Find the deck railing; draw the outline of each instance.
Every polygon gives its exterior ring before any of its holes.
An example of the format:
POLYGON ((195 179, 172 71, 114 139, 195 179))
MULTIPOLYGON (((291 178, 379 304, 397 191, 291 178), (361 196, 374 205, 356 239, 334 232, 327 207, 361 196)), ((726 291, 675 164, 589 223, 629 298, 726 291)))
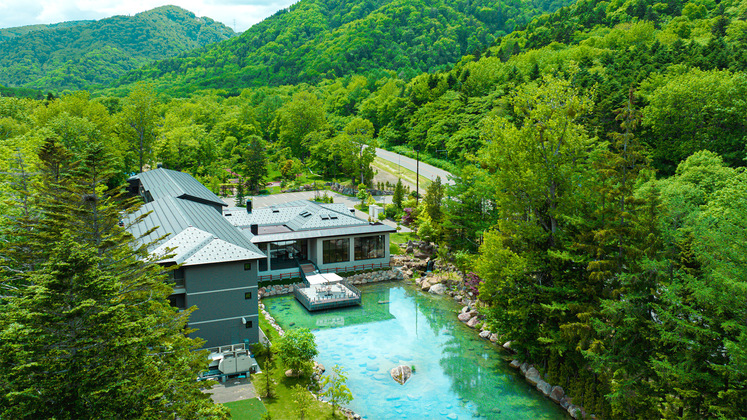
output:
MULTIPOLYGON (((362 271, 383 268, 388 268, 392 266, 391 262, 384 263, 360 264, 358 265, 321 269, 320 273, 341 273, 355 271, 362 271)), ((272 281, 295 278, 301 277, 298 271, 283 273, 262 275, 258 276, 258 281, 272 281)))

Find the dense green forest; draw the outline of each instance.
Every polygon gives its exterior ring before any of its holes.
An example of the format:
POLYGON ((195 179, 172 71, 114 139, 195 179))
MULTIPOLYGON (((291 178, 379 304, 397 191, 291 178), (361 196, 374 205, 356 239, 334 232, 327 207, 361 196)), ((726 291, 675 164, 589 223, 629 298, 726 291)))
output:
POLYGON ((230 28, 209 18, 198 18, 192 13, 175 6, 165 6, 131 16, 117 16, 97 21, 82 21, 53 25, 40 25, 0 30, 0 83, 10 87, 23 87, 58 92, 68 89, 72 90, 87 89, 108 84, 130 71, 152 61, 167 58, 203 46, 231 38, 236 35, 230 28))
MULTIPOLYGON (((586 411, 602 418, 746 418, 747 412, 747 181, 745 171, 747 120, 746 89, 747 2, 617 0, 608 2, 581 1, 548 14, 527 18, 539 5, 513 12, 515 30, 483 27, 472 43, 458 44, 441 63, 440 53, 420 56, 425 50, 440 51, 427 35, 447 26, 456 34, 471 18, 442 10, 460 10, 458 1, 443 8, 435 0, 407 13, 410 19, 374 42, 383 10, 405 10, 405 2, 351 2, 314 28, 324 2, 301 2, 231 40, 132 72, 115 89, 44 99, 0 98, 0 151, 3 174, 21 173, 20 162, 32 168, 44 162, 38 153, 49 139, 56 139, 76 159, 85 159, 87 145, 101 143, 113 159, 113 186, 144 163, 188 171, 216 191, 230 178, 243 177, 249 190, 259 189, 263 180, 277 176, 291 184, 299 173, 312 172, 354 183, 371 182, 370 160, 361 145, 380 145, 403 152, 415 150, 456 174, 456 185, 441 193, 433 183, 428 195, 453 197, 438 203, 426 199, 408 213, 420 235, 445 245, 460 268, 478 274, 482 309, 492 330, 511 341, 519 359, 533 363, 553 384, 560 384, 586 411), (392 60, 391 45, 380 52, 364 46, 384 45, 380 39, 397 39, 396 68, 376 65, 392 60), (419 28, 408 41, 398 40, 409 28, 419 28), (248 52, 238 60, 241 45, 248 52)), ((0 211, 10 216, 0 228, 5 238, 15 235, 11 220, 24 214, 6 186, 0 211)))
POLYGON ((213 88, 236 92, 246 87, 319 82, 353 74, 375 73, 379 70, 393 70, 406 79, 423 72, 447 68, 469 52, 480 50, 518 25, 526 24, 537 13, 556 10, 570 2, 560 0, 523 2, 515 0, 499 1, 473 0, 448 1, 438 0, 375 0, 343 2, 332 0, 309 0, 299 2, 252 27, 238 38, 140 68, 123 77, 122 83, 153 79, 159 89, 178 94, 185 94, 197 89, 213 88))

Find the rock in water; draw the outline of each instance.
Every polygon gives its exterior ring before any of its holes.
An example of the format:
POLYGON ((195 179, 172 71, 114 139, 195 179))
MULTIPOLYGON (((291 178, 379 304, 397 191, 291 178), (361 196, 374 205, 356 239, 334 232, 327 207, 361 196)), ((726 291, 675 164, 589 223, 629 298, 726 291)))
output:
POLYGON ((393 379, 398 383, 404 385, 407 380, 412 376, 412 371, 410 367, 405 365, 401 365, 391 369, 390 373, 393 379))

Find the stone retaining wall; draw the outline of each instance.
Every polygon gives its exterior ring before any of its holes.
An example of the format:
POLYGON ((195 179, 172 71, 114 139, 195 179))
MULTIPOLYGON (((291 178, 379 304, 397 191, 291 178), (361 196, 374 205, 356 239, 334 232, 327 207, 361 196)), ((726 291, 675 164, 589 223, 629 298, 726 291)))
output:
MULTIPOLYGON (((397 281, 405 279, 403 274, 399 269, 393 268, 388 270, 363 273, 343 278, 352 284, 357 285, 373 283, 385 281, 397 281)), ((288 294, 293 292, 293 287, 292 283, 287 285, 273 285, 259 288, 259 298, 266 297, 275 296, 288 294)))

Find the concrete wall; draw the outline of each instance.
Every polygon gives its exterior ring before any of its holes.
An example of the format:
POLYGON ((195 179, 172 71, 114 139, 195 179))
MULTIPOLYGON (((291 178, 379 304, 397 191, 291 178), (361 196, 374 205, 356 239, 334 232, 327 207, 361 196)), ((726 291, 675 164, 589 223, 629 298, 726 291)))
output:
POLYGON ((257 271, 258 261, 254 260, 184 267, 187 307, 198 307, 190 316, 189 327, 199 330, 189 335, 207 340, 203 347, 212 347, 240 343, 247 339, 251 343, 259 342, 258 322, 257 271), (251 268, 245 271, 245 263, 251 263, 251 268), (248 329, 243 321, 252 324, 248 329))

